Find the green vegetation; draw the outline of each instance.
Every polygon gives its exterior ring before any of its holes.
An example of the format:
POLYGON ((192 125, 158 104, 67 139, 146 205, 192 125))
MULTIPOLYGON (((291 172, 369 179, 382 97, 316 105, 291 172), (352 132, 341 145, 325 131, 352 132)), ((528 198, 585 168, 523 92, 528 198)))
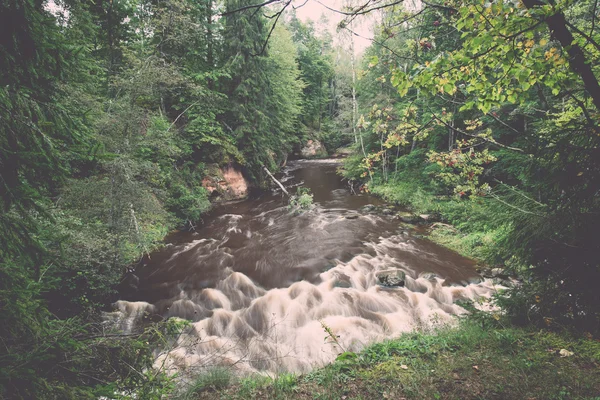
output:
POLYGON ((354 153, 346 162, 343 174, 353 182, 361 182, 363 191, 376 193, 391 201, 409 206, 415 213, 435 214, 439 221, 430 237, 467 255, 504 268, 524 279, 502 302, 515 321, 559 329, 567 328, 594 335, 600 333, 600 298, 595 284, 600 278, 600 244, 595 238, 600 234, 599 161, 600 50, 595 1, 548 1, 459 1, 427 2, 419 12, 407 12, 399 6, 386 7, 372 46, 366 50, 357 89, 362 116, 358 120, 358 137, 354 153))
MULTIPOLYGON (((127 268, 143 260, 173 228, 190 228, 211 207, 209 191, 201 184, 214 168, 234 166, 256 187, 268 184, 263 166, 275 171, 309 139, 322 141, 329 152, 353 141, 343 174, 364 190, 440 219, 430 236, 438 242, 521 276, 523 283, 498 300, 511 322, 596 337, 600 334, 600 155, 600 39, 597 0, 423 1, 423 10, 407 11, 396 1, 380 1, 345 7, 339 45, 321 28, 327 22, 307 23, 298 20, 289 1, 221 0, 53 0, 5 0, 0 3, 0 308, 0 398, 82 399, 104 397, 161 399, 173 390, 173 379, 154 369, 152 348, 160 348, 186 327, 179 321, 164 321, 126 336, 104 329, 101 312, 109 307, 127 268), (374 40, 361 60, 355 60, 352 29, 355 17, 377 10, 382 13, 374 40)), ((363 397, 493 397, 582 398, 597 395, 597 344, 524 329, 469 325, 435 335, 416 334, 372 347, 356 357, 348 354, 333 365, 301 379, 285 374, 268 383, 248 379, 223 395, 338 398, 346 390, 363 397), (556 357, 559 348, 572 349, 574 357, 556 357)), ((227 373, 215 370, 194 384, 189 396, 204 396, 229 382, 227 373)), ((310 208, 312 195, 300 191, 291 202, 294 209, 310 208)))
POLYGON ((288 208, 294 212, 301 212, 310 209, 313 203, 313 196, 310 192, 310 189, 303 187, 298 187, 296 194, 291 196, 289 202, 288 208))
POLYGON ((598 399, 600 377, 600 346, 597 341, 578 340, 547 332, 539 332, 502 326, 497 320, 490 318, 484 321, 466 320, 457 328, 445 328, 437 332, 405 334, 399 338, 372 345, 360 353, 342 353, 334 363, 303 376, 281 375, 275 378, 253 377, 231 382, 229 388, 206 387, 195 399, 373 399, 377 398, 434 399, 598 399))
POLYGON ((216 367, 210 369, 205 372, 198 375, 194 381, 189 386, 181 397, 181 399, 192 399, 197 398, 198 395, 204 391, 209 390, 221 390, 229 386, 232 382, 234 377, 229 369, 220 367, 216 367))
MULTIPOLYGON (((255 186, 266 185, 262 164, 274 170, 310 136, 326 135, 337 144, 334 132, 326 129, 336 108, 330 101, 329 89, 333 74, 330 37, 320 38, 311 26, 291 18, 268 18, 250 1, 136 0, 132 1, 8 0, 0 4, 0 84, 0 239, 0 398, 96 398, 100 395, 128 397, 137 390, 139 399, 159 398, 170 389, 169 379, 150 369, 153 361, 151 349, 161 345, 166 336, 139 332, 121 337, 102 326, 101 311, 110 307, 127 268, 147 257, 173 228, 191 228, 211 206, 208 191, 201 184, 214 168, 234 166, 255 186)), ((309 198, 305 194, 298 203, 304 208, 309 198)), ((150 327, 155 333, 164 328, 150 327)))

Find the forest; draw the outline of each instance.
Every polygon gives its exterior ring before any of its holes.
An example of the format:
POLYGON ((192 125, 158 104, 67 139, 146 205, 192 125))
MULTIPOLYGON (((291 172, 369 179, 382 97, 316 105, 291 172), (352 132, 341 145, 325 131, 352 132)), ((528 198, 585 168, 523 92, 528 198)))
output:
MULTIPOLYGON (((487 330, 522 329, 559 335, 585 351, 591 386, 557 398, 592 398, 600 372, 600 114, 600 6, 597 0, 401 0, 323 1, 324 8, 342 18, 334 30, 328 18, 302 19, 296 14, 315 1, 284 0, 3 0, 0 4, 0 248, 0 399, 177 399, 178 382, 170 373, 154 367, 156 350, 171 345, 172 337, 188 327, 183 320, 168 317, 127 335, 108 329, 104 315, 118 299, 128 273, 148 260, 172 231, 201 231, 203 219, 219 202, 205 182, 221 168, 236 168, 255 192, 272 188, 271 176, 300 154, 307 142, 319 142, 327 155, 345 154, 338 172, 354 193, 379 197, 427 223, 428 238, 520 282, 494 298, 501 312, 492 315, 473 310, 473 319, 487 330), (354 49, 366 17, 374 31, 364 52, 354 49)), ((273 398, 305 398, 274 385, 273 398)), ((438 342, 410 337, 420 346, 436 348, 438 342)), ((464 395, 428 395, 417 398, 472 398, 464 395)), ((214 392, 205 393, 193 398, 219 398, 214 392)), ((363 398, 382 398, 368 391, 363 398)))

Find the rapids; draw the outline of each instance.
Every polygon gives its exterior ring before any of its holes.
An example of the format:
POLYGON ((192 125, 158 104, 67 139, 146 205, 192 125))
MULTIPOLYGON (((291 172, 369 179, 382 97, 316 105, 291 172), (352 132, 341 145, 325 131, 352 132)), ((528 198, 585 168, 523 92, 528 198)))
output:
POLYGON ((416 329, 428 329, 442 323, 453 323, 455 315, 465 311, 454 303, 460 299, 474 299, 491 296, 495 288, 491 281, 481 279, 474 269, 474 262, 420 237, 414 230, 391 217, 361 211, 366 204, 382 204, 379 199, 366 195, 351 195, 337 174, 335 160, 294 161, 278 176, 290 190, 299 185, 309 187, 314 195, 314 208, 299 215, 291 214, 280 192, 262 193, 240 202, 222 205, 216 208, 200 223, 196 232, 178 232, 167 237, 168 246, 152 255, 145 265, 138 267, 139 290, 122 294, 109 318, 127 333, 149 319, 177 317, 193 321, 191 327, 175 341, 171 349, 158 355, 157 365, 182 372, 220 365, 230 365, 243 372, 305 372, 332 361, 341 351, 358 351, 370 343, 392 337, 416 329), (393 288, 379 286, 376 273, 397 268, 406 273, 405 286, 393 288), (325 333, 325 325, 337 336, 334 340, 325 333))

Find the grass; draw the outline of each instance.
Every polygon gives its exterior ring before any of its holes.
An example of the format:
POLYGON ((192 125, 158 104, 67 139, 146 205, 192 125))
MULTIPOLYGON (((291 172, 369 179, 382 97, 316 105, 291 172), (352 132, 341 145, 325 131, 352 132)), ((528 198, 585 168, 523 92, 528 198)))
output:
POLYGON ((509 225, 504 221, 493 220, 490 216, 499 214, 488 203, 472 201, 462 201, 451 198, 440 198, 425 190, 421 189, 416 182, 410 181, 406 182, 394 182, 386 184, 373 185, 372 193, 381 197, 388 202, 407 207, 415 214, 431 214, 440 215, 445 223, 433 225, 429 233, 428 238, 465 256, 473 258, 481 261, 495 263, 500 252, 498 246, 499 241, 509 232, 509 225))
POLYGON ((482 325, 480 321, 465 321, 457 328, 446 328, 435 333, 416 333, 406 334, 397 339, 372 345, 360 353, 343 353, 333 364, 303 376, 284 374, 274 379, 258 376, 235 381, 229 387, 205 386, 195 393, 193 399, 433 399, 600 399, 600 343, 587 339, 574 339, 553 333, 509 327, 482 325), (561 348, 573 352, 572 356, 560 357, 561 348))
POLYGON ((199 394, 208 390, 221 390, 229 386, 233 381, 234 376, 230 370, 226 368, 217 367, 211 368, 200 374, 196 378, 178 398, 182 400, 188 400, 198 398, 199 394))

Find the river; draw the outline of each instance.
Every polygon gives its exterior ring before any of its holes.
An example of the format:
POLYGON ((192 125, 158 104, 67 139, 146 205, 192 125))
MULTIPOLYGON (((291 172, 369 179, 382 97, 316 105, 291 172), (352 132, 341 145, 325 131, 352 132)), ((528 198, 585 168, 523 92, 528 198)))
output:
POLYGON ((124 299, 115 303, 116 311, 110 314, 123 330, 130 331, 148 319, 178 317, 193 321, 190 329, 178 338, 170 350, 159 355, 157 364, 173 370, 192 371, 219 365, 233 366, 241 372, 305 372, 332 361, 341 351, 358 351, 370 343, 397 336, 403 332, 430 328, 455 321, 454 316, 465 311, 454 303, 460 299, 473 299, 490 296, 495 289, 491 281, 481 279, 474 269, 474 262, 421 237, 415 228, 403 224, 393 217, 368 212, 363 206, 384 204, 379 199, 368 195, 352 195, 336 172, 337 160, 292 161, 278 177, 292 192, 298 184, 310 188, 314 196, 313 208, 298 215, 290 212, 280 191, 257 194, 244 201, 217 206, 199 225, 196 232, 177 232, 166 238, 167 247, 153 254, 145 266, 137 268, 139 279, 138 290, 123 294, 124 299), (378 273, 400 270, 406 274, 404 287, 386 287, 379 284, 378 273), (325 333, 324 325, 336 336, 335 341, 325 333))

